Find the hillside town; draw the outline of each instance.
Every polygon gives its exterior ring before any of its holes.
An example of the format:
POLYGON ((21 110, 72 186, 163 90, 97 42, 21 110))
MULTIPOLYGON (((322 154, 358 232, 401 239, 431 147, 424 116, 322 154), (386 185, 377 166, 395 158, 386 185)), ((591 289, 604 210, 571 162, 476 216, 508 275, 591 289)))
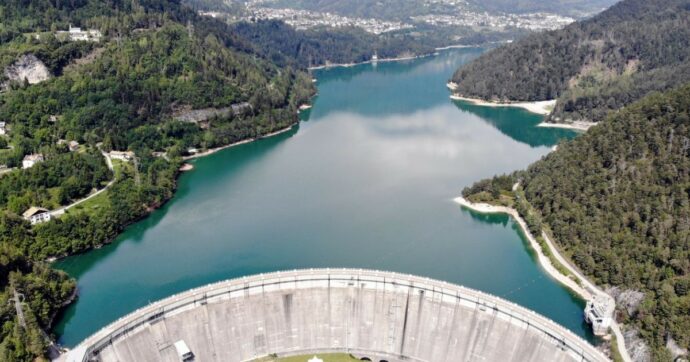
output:
POLYGON ((352 18, 326 12, 318 12, 286 8, 279 9, 257 6, 251 3, 248 6, 248 14, 242 20, 250 21, 253 20, 281 20, 299 30, 303 30, 320 26, 339 27, 357 27, 374 34, 378 34, 412 28, 413 25, 400 22, 394 22, 371 18, 352 18))
POLYGON ((496 29, 514 28, 531 30, 532 31, 542 31, 558 29, 575 21, 575 19, 554 14, 546 13, 516 14, 507 14, 495 15, 487 12, 477 13, 468 11, 452 15, 428 15, 413 17, 414 22, 421 22, 437 26, 466 26, 473 27, 478 26, 496 29))
MULTIPOLYGON (((251 0, 244 2, 247 12, 234 19, 242 21, 271 20, 281 20, 300 30, 323 26, 334 27, 358 27, 370 33, 377 34, 415 28, 422 24, 445 27, 457 26, 470 27, 483 27, 498 30, 510 28, 537 31, 554 30, 576 21, 572 18, 550 13, 542 12, 518 14, 480 12, 475 10, 464 1, 452 0, 433 0, 424 4, 426 11, 419 15, 409 17, 407 21, 395 21, 376 18, 363 18, 349 17, 338 14, 291 8, 280 8, 271 0, 251 0)), ((201 15, 216 17, 225 16, 218 12, 200 12, 201 15)))

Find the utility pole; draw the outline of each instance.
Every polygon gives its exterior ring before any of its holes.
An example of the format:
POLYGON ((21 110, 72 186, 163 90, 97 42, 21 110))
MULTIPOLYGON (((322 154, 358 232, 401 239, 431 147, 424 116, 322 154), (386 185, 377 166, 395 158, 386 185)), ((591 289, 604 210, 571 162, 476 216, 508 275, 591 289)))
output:
MULTIPOLYGON (((13 295, 12 299, 9 300, 9 303, 14 303, 17 315, 19 321, 20 327, 27 331, 27 327, 26 320, 22 305, 25 298, 23 294, 18 292, 15 287, 13 282, 11 282, 11 288, 13 295)), ((56 359, 61 352, 59 347, 55 343, 41 327, 37 328, 40 332, 42 337, 46 342, 48 346, 48 353, 52 360, 54 356, 56 359)))

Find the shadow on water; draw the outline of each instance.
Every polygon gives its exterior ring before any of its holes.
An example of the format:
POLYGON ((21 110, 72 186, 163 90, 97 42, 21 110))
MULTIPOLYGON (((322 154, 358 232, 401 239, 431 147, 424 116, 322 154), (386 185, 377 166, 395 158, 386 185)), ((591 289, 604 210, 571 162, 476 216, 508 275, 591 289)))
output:
POLYGON ((506 226, 509 223, 510 219, 508 215, 502 214, 489 214, 476 212, 470 209, 465 208, 461 207, 464 213, 469 214, 472 220, 482 222, 480 223, 500 225, 506 226))
MULTIPOLYGON (((192 172, 183 173, 177 181, 179 186, 172 199, 160 208, 154 211, 147 217, 129 226, 114 240, 101 248, 90 251, 84 254, 77 255, 57 261, 53 266, 65 271, 73 277, 79 279, 101 262, 107 261, 109 256, 116 254, 118 249, 126 244, 137 244, 146 239, 146 234, 152 231, 166 216, 171 209, 176 207, 176 203, 193 191, 189 179, 195 177, 195 171, 204 174, 204 178, 208 177, 209 172, 216 172, 215 179, 222 179, 224 174, 236 172, 237 169, 258 161, 273 149, 298 132, 300 125, 295 125, 292 129, 284 133, 245 144, 224 151, 191 161, 196 166, 192 172), (219 161, 225 167, 217 167, 219 161)), ((61 335, 64 331, 65 326, 75 315, 80 301, 78 299, 59 313, 55 320, 60 322, 54 328, 55 335, 61 335)), ((190 276, 189 280, 181 281, 190 287, 199 285, 197 278, 190 276)), ((203 279, 214 280, 212 275, 203 279)), ((266 271, 257 269, 257 272, 266 271)))
POLYGON ((549 146, 556 144, 563 140, 568 140, 573 138, 578 134, 574 131, 554 128, 548 129, 537 126, 542 121, 544 117, 516 107, 491 107, 476 105, 470 102, 459 100, 453 100, 452 103, 459 109, 474 114, 506 135, 519 142, 527 144, 532 147, 549 146))
MULTIPOLYGON (((491 214, 478 212, 468 208, 458 205, 464 214, 468 214, 473 220, 483 224, 496 225, 501 225, 504 227, 510 227, 519 237, 525 250, 533 262, 542 270, 543 274, 534 279, 528 280, 524 280, 523 283, 512 286, 513 288, 502 293, 495 293, 498 297, 511 300, 523 305, 533 298, 534 288, 539 288, 539 280, 543 278, 548 278, 560 285, 560 282, 554 279, 544 270, 539 261, 537 252, 532 247, 524 232, 517 222, 510 216, 506 214, 496 213, 491 214)), ((580 327, 583 332, 583 337, 587 340, 595 344, 604 342, 593 334, 588 324, 584 321, 583 312, 586 302, 576 293, 568 288, 563 287, 567 292, 572 303, 580 306, 580 309, 572 311, 574 317, 582 319, 580 327)), ((548 299, 541 302, 549 303, 548 299)))
POLYGON ((86 271, 92 269, 94 265, 114 253, 123 242, 129 242, 138 243, 145 239, 147 233, 154 229, 165 217, 172 207, 175 207, 176 201, 185 197, 193 190, 189 182, 184 182, 183 178, 194 177, 193 173, 206 164, 213 165, 215 170, 220 173, 216 176, 222 178, 222 174, 233 173, 239 168, 257 161, 270 152, 276 146, 297 133, 300 125, 296 125, 290 130, 283 133, 232 148, 233 152, 221 152, 190 161, 196 165, 194 171, 181 174, 177 181, 178 187, 173 197, 167 203, 139 221, 127 226, 123 232, 110 243, 98 249, 92 250, 86 253, 62 259, 54 263, 54 267, 64 270, 77 279, 86 271), (218 158, 223 159, 223 164, 227 167, 216 168, 218 158), (78 263, 71 263, 76 257, 80 258, 78 263))
MULTIPOLYGON (((512 134, 496 130, 513 126, 501 116, 480 113, 480 108, 465 109, 448 103, 449 92, 444 85, 456 67, 481 51, 475 49, 463 49, 411 61, 336 69, 336 81, 329 79, 333 73, 324 71, 318 84, 320 96, 313 100, 314 108, 301 112, 302 128, 192 161, 196 169, 180 176, 176 196, 148 219, 128 228, 113 244, 93 252, 60 261, 56 265, 79 279, 80 299, 63 313, 55 330, 61 342, 70 347, 108 323, 143 305, 190 288, 229 278, 284 269, 319 267, 364 267, 390 270, 432 277, 499 295, 548 316, 586 338, 586 329, 582 328, 582 302, 542 273, 523 238, 506 215, 467 215, 446 200, 457 193, 458 187, 492 175, 523 168, 549 151, 544 147, 528 146, 545 142, 516 141, 512 134), (344 73, 351 73, 347 81, 337 81, 344 73)), ((538 122, 538 118, 512 108, 516 128, 538 122)))

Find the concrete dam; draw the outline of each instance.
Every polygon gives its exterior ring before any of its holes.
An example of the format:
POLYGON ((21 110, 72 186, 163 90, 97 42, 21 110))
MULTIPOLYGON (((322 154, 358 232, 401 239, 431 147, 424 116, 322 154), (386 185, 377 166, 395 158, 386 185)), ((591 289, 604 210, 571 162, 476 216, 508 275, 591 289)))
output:
POLYGON ((587 342, 548 319, 508 301, 464 287, 420 277, 388 272, 348 269, 313 269, 264 274, 225 281, 190 290, 144 307, 116 321, 90 337, 60 359, 64 361, 181 361, 178 345, 184 345, 191 353, 194 361, 249 361, 269 355, 283 356, 337 352, 349 353, 363 360, 380 361, 607 361, 607 357, 587 342))

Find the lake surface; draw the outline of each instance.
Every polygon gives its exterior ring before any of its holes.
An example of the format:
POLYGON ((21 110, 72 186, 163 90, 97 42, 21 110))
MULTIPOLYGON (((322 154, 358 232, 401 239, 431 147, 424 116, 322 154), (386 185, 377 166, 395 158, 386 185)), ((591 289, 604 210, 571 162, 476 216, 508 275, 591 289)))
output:
POLYGON ((465 187, 482 178, 519 169, 547 154, 559 140, 575 136, 569 131, 536 127, 542 118, 520 109, 479 107, 451 101, 445 85, 456 67, 481 54, 480 48, 443 51, 438 56, 408 61, 364 65, 315 71, 319 94, 312 109, 302 114, 303 123, 289 132, 268 139, 232 148, 195 161, 195 170, 181 176, 175 198, 148 218, 128 228, 116 241, 104 248, 60 261, 55 265, 78 279, 80 298, 63 313, 54 330, 64 345, 72 346, 112 321, 148 303, 188 289, 224 279, 277 270, 314 267, 356 267, 410 273, 460 284, 506 298, 541 313, 592 341, 582 320, 583 303, 546 275, 537 264, 516 224, 506 216, 474 214, 451 202, 465 187))

